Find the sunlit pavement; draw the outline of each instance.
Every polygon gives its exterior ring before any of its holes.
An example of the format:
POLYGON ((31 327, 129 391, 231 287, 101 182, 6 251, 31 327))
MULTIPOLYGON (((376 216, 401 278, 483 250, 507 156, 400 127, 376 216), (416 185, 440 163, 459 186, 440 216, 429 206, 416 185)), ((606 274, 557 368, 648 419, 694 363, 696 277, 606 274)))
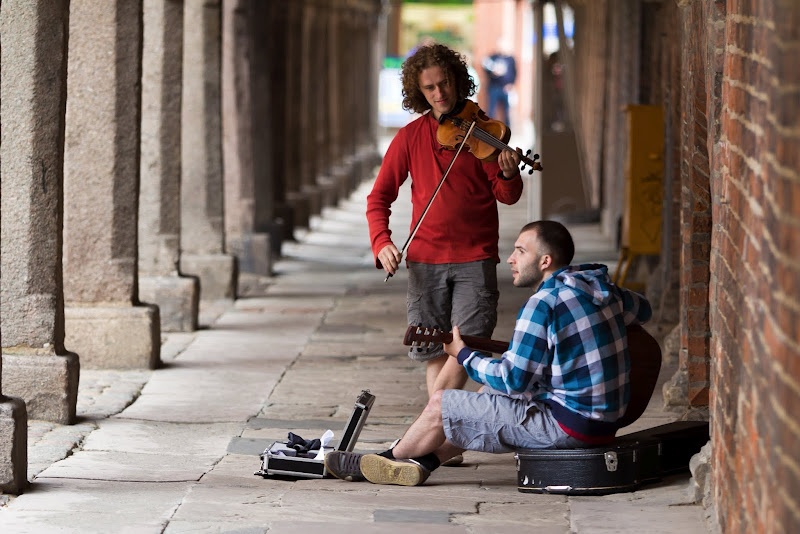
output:
MULTIPOLYGON (((355 449, 363 451, 381 451, 399 436, 426 402, 423 367, 408 360, 404 348, 406 268, 388 281, 374 266, 364 214, 370 183, 365 183, 338 207, 326 209, 294 242, 286 243, 272 278, 242 277, 242 297, 234 303, 218 302, 204 307, 202 321, 206 327, 191 334, 165 334, 162 355, 164 367, 153 371, 85 371, 81 377, 78 424, 68 427, 33 421, 30 425, 30 489, 20 497, 0 496, 0 532, 144 532, 331 533, 376 532, 508 532, 522 529, 539 533, 670 532, 685 534, 704 532, 702 508, 688 503, 689 475, 678 475, 635 492, 599 497, 573 497, 519 493, 513 456, 467 452, 462 467, 441 467, 423 486, 410 488, 345 482, 335 479, 266 479, 253 474, 260 466, 259 453, 273 441, 286 438, 289 430, 311 440, 330 428, 338 439, 360 391, 368 388, 377 398, 355 449)), ((513 287, 506 264, 498 266, 501 291, 498 326, 492 338, 509 339, 517 311, 530 292, 513 287)), ((592 225, 572 227, 581 261, 615 261, 612 243, 592 225)), ((501 258, 505 261, 527 216, 524 204, 501 208, 501 258)), ((391 217, 397 245, 407 238, 410 217, 409 190, 405 185, 391 217)), ((631 431, 673 420, 675 415, 661 410, 660 386, 647 412, 631 431)), ((663 369, 661 382, 672 376, 672 369, 663 369)))

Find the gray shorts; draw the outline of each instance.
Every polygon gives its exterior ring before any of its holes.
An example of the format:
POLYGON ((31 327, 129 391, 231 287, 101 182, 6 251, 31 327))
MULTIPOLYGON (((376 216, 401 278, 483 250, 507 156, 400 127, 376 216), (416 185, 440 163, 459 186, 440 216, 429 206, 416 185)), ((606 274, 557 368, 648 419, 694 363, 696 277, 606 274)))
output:
POLYGON ((486 387, 484 393, 479 393, 460 390, 444 390, 442 398, 442 417, 445 435, 450 443, 462 449, 494 453, 505 453, 524 448, 536 449, 547 448, 571 448, 586 447, 585 443, 566 434, 553 417, 549 407, 543 403, 510 397, 486 387))
MULTIPOLYGON (((407 319, 410 326, 421 326, 438 329, 445 332, 451 332, 453 325, 458 325, 462 334, 490 338, 496 325, 499 294, 497 287, 496 263, 492 258, 474 262, 446 264, 433 264, 408 262, 409 279, 408 284, 407 319)), ((420 350, 414 347, 409 350, 409 356, 413 361, 426 362, 442 356, 444 352, 442 345, 438 345, 420 350)))

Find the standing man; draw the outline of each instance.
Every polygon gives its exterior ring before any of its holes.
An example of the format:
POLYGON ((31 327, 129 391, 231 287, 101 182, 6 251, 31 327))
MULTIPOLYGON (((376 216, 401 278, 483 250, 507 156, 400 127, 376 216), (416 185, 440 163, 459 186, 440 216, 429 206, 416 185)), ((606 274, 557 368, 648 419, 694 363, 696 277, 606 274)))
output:
POLYGON ((494 119, 503 121, 510 126, 510 109, 509 94, 512 90, 517 77, 516 63, 514 57, 510 55, 511 45, 504 37, 498 41, 498 50, 483 60, 482 66, 488 79, 489 106, 487 111, 494 119))
POLYGON ((390 450, 377 454, 336 451, 326 454, 325 463, 330 473, 343 480, 412 486, 422 484, 437 467, 464 450, 505 453, 524 448, 575 448, 610 443, 630 402, 630 362, 627 333, 628 325, 645 323, 652 316, 651 308, 646 298, 611 283, 605 264, 569 265, 574 255, 574 243, 567 229, 556 221, 539 221, 523 226, 509 260, 514 286, 533 289, 534 293, 519 312, 509 349, 498 359, 467 348, 455 326, 451 343, 444 345, 450 358, 465 367, 472 378, 485 385, 482 392, 451 390, 437 392, 402 438, 390 450))
MULTIPOLYGON (((518 167, 520 155, 510 150, 502 151, 494 162, 482 162, 464 149, 459 155, 406 252, 409 275, 407 318, 409 325, 423 325, 448 330, 457 323, 464 334, 490 338, 496 325, 498 296, 496 266, 499 262, 497 201, 512 205, 520 199, 523 186, 518 167)), ((376 267, 394 275, 403 259, 392 239, 389 227, 390 206, 397 198, 399 189, 410 174, 412 182, 413 229, 456 153, 445 149, 437 142, 436 133, 440 120, 473 93, 476 87, 463 57, 443 44, 420 46, 402 65, 403 108, 423 115, 399 130, 388 148, 372 191, 367 199, 367 216, 376 267)), ((408 354, 413 360, 426 363, 426 383, 429 396, 441 389, 461 389, 468 379, 465 370, 439 346, 420 351, 411 349, 408 354)))

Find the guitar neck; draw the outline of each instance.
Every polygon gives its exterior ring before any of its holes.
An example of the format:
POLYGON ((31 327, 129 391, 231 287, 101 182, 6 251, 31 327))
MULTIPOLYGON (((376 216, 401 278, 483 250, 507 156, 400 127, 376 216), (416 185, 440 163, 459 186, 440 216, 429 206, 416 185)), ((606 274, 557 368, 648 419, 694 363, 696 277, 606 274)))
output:
MULTIPOLYGON (((467 335, 462 335, 461 338, 468 347, 474 350, 499 354, 503 354, 509 347, 509 343, 507 342, 467 335)), ((452 341, 452 333, 442 334, 448 338, 442 342, 449 343, 452 341)))
POLYGON ((501 341, 470 336, 462 336, 462 338, 468 347, 480 351, 484 351, 498 354, 502 354, 508 350, 509 343, 501 341))

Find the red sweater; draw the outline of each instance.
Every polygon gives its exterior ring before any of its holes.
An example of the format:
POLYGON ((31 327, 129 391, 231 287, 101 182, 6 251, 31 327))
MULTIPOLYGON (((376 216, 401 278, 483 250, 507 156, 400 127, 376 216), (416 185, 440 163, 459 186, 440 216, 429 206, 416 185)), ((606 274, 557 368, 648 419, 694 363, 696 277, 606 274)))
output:
MULTIPOLYGON (((407 261, 436 264, 469 262, 492 258, 499 263, 498 246, 498 216, 496 200, 509 205, 516 203, 522 195, 523 183, 519 174, 508 180, 502 179, 502 172, 497 162, 481 162, 465 147, 459 155, 406 252, 407 261)), ((399 130, 388 148, 372 191, 367 198, 367 216, 373 253, 376 258, 376 267, 382 268, 377 258, 381 249, 392 242, 389 227, 390 206, 397 198, 399 189, 410 173, 413 211, 409 233, 415 226, 456 152, 442 148, 436 139, 438 123, 428 112, 399 130)), ((399 249, 403 243, 394 243, 399 249)))

